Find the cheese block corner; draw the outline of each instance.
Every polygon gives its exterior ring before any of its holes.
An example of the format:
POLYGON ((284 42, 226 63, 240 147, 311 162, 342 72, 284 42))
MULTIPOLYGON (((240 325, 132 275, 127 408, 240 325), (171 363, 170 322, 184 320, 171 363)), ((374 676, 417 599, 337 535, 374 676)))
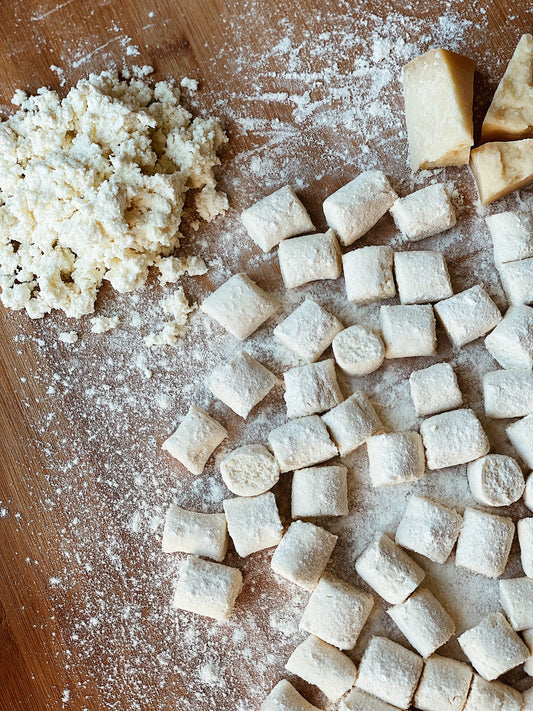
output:
POLYGON ((515 190, 522 188, 533 182, 533 138, 513 141, 486 143, 471 151, 470 166, 478 187, 479 195, 482 204, 487 205, 515 190))

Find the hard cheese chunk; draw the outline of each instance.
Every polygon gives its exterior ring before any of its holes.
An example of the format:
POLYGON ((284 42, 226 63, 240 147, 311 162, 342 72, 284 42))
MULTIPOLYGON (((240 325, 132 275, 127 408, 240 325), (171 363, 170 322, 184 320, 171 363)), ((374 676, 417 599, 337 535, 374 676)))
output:
POLYGON ((473 121, 472 117, 474 61, 443 49, 434 49, 421 56, 416 58, 403 67, 402 78, 409 146, 409 160, 412 171, 448 165, 464 165, 468 163, 470 148, 473 144, 473 121))
POLYGON ((533 182, 533 139, 524 139, 515 141, 487 143, 473 150, 470 157, 470 166, 478 187, 479 195, 482 204, 487 205, 504 196, 533 182))

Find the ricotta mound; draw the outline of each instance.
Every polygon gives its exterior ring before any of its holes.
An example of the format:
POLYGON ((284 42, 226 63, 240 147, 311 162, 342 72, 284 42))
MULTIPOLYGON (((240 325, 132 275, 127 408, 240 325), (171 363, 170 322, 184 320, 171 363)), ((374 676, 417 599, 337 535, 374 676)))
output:
MULTIPOLYGON (((209 221, 229 207, 225 194, 217 191, 213 168, 220 163, 216 150, 228 140, 217 119, 193 117, 180 103, 180 90, 168 82, 159 82, 152 87, 145 81, 152 68, 135 68, 132 76, 120 77, 116 71, 105 71, 81 80, 61 101, 56 92, 43 88, 31 97, 18 90, 12 102, 21 109, 0 125, 0 283, 2 304, 13 309, 25 309, 31 318, 38 318, 54 309, 63 310, 68 317, 78 317, 93 312, 98 290, 105 278, 119 292, 128 292, 145 284, 151 264, 159 263, 164 281, 173 281, 175 263, 164 261, 179 247, 179 228, 187 189, 199 189, 195 197, 197 214, 209 221)), ((183 271, 193 265, 186 262, 179 264, 183 271)))

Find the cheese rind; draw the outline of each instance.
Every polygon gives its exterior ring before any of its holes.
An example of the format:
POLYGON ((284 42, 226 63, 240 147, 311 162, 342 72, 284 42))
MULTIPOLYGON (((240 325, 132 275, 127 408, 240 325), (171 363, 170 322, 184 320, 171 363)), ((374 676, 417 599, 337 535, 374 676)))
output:
POLYGON ((478 188, 480 200, 483 205, 489 204, 500 198, 533 182, 533 139, 524 139, 514 141, 486 143, 479 147, 472 150, 470 156, 470 167, 475 179, 478 188))

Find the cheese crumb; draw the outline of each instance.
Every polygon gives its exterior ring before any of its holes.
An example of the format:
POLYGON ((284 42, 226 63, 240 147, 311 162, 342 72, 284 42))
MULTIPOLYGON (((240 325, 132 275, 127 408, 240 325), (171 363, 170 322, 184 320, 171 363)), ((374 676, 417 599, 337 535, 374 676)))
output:
POLYGON ((143 339, 149 347, 165 345, 176 345, 183 332, 184 327, 187 322, 189 314, 196 309, 196 304, 190 305, 185 295, 182 287, 179 288, 163 300, 161 303, 162 308, 165 313, 170 315, 174 319, 164 324, 162 330, 156 333, 150 333, 143 339))
POLYGON ((58 341, 68 344, 75 344, 78 340, 78 335, 76 331, 70 331, 68 332, 61 332, 58 337, 58 341))
POLYGON ((117 315, 112 317, 95 317, 90 319, 92 324, 91 328, 91 332, 96 333, 104 333, 109 331, 117 327, 120 319, 117 315))

